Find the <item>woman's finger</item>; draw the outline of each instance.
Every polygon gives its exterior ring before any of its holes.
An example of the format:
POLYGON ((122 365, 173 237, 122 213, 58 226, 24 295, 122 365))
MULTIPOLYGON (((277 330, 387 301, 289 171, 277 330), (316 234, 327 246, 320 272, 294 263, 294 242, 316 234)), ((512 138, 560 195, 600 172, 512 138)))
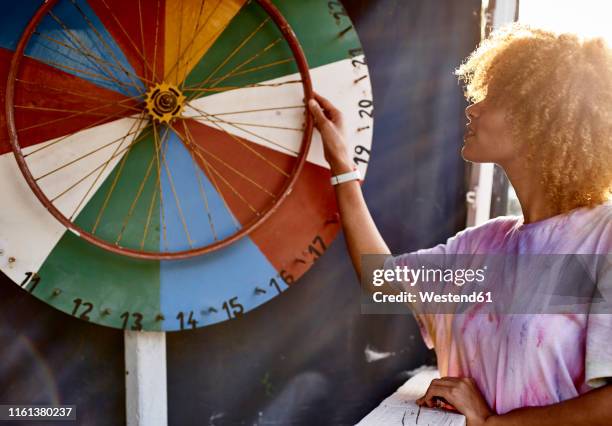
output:
POLYGON ((327 120, 327 118, 325 115, 318 102, 313 99, 309 100, 308 105, 309 109, 313 116, 315 120, 315 124, 319 127, 324 124, 327 120))
POLYGON ((314 91, 314 96, 317 101, 329 115, 331 119, 335 122, 340 119, 341 119, 342 115, 341 111, 336 108, 331 101, 314 91))
POLYGON ((459 380, 459 379, 448 377, 443 377, 445 378, 434 379, 431 381, 430 386, 433 384, 441 386, 454 386, 459 380))
POLYGON ((419 398, 416 402, 420 405, 424 404, 431 408, 434 407, 439 407, 443 404, 440 403, 445 403, 454 404, 450 399, 450 392, 451 386, 445 386, 432 383, 423 397, 419 398))
POLYGON ((314 92, 315 99, 321 104, 321 106, 327 110, 332 111, 337 111, 337 109, 329 100, 318 93, 314 92))

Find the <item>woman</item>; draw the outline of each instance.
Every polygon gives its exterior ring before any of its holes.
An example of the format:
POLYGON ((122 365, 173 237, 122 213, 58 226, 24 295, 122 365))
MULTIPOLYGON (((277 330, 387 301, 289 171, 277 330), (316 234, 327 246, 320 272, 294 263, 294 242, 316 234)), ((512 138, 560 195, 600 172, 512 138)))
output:
MULTIPOLYGON (((466 97, 472 103, 466 108, 467 124, 461 156, 467 161, 496 163, 504 169, 517 194, 523 213, 522 217, 504 216, 465 230, 434 248, 416 252, 423 254, 467 253, 540 254, 568 253, 612 254, 612 205, 609 200, 612 187, 612 53, 601 39, 583 40, 569 34, 562 35, 514 24, 494 33, 480 45, 455 72, 466 85, 466 97)), ((441 378, 433 381, 418 404, 432 407, 446 402, 466 416, 468 425, 612 425, 612 315, 513 315, 487 316, 419 315, 415 314, 426 344, 436 352, 441 378)), ((361 274, 361 254, 390 254, 369 213, 358 182, 354 179, 335 185, 336 195, 349 252, 356 271, 361 274)), ((323 139, 325 154, 333 175, 342 175, 354 169, 344 138, 342 114, 325 98, 318 95, 308 105, 323 139)), ((411 265, 412 253, 387 259, 386 267, 411 265)), ((596 278, 599 289, 612 291, 612 273, 596 278)))

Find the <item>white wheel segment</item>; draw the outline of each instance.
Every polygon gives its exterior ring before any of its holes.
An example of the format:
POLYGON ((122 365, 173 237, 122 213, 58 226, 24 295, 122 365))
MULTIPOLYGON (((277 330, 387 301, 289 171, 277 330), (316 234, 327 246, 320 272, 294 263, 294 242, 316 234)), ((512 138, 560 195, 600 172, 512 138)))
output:
MULTIPOLYGON (((127 147, 138 134, 137 128, 142 127, 141 119, 134 117, 117 120, 84 130, 67 137, 61 137, 25 148, 23 152, 34 177, 42 176, 73 160, 77 159, 88 153, 93 153, 37 181, 47 196, 53 197, 71 187, 69 191, 55 201, 54 205, 67 217, 76 216, 106 179, 123 156, 127 147), (84 179, 96 167, 97 171, 84 179), (129 132, 134 133, 123 138, 129 132)), ((0 209, 0 227, 3 231, 0 241, 1 254, 0 259, 0 269, 15 282, 21 282, 27 272, 36 272, 67 229, 51 215, 36 197, 18 168, 13 152, 0 155, 0 191, 11 203, 10 208, 0 209)))
MULTIPOLYGON (((183 114, 192 117, 203 124, 219 129, 274 150, 295 156, 299 150, 302 136, 301 132, 286 128, 302 128, 304 121, 303 92, 298 73, 260 83, 255 87, 240 88, 203 97, 190 102, 183 114), (284 128, 261 127, 261 123, 284 128), (283 107, 294 107, 289 109, 283 107)), ((355 60, 363 60, 363 55, 318 67, 310 70, 314 89, 327 98, 343 112, 349 147, 352 153, 355 146, 362 145, 369 149, 371 144, 372 125, 364 126, 363 116, 359 114, 359 100, 372 100, 371 88, 366 67, 355 67, 351 62, 355 60), (341 79, 336 78, 340 75, 345 76, 341 79)), ((323 148, 320 133, 315 128, 307 161, 325 168, 329 168, 323 154, 323 148)), ((365 166, 361 171, 365 174, 365 166)))

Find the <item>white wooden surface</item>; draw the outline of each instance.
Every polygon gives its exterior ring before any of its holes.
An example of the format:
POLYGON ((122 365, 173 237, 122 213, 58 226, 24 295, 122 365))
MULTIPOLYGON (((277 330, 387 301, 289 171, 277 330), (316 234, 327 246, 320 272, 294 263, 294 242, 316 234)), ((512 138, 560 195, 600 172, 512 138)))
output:
POLYGON ((167 426, 167 390, 166 367, 166 341, 164 332, 144 332, 126 331, 125 336, 126 400, 126 417, 128 426, 167 426))
POLYGON ((386 399, 376 408, 357 424, 357 426, 408 426, 412 425, 433 426, 466 426, 466 421, 463 415, 439 409, 421 407, 419 414, 419 406, 415 404, 416 399, 424 395, 432 379, 440 377, 436 367, 428 367, 411 378, 394 393, 386 399))

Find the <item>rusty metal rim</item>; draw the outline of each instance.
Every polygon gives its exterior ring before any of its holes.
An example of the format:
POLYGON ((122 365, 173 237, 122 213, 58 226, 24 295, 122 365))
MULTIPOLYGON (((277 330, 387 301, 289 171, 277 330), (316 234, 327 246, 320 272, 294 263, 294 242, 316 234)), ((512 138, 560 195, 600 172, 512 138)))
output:
MULTIPOLYGON (((10 143, 18 165, 28 185, 38 199, 49 212, 53 216, 69 230, 90 243, 114 253, 140 259, 157 260, 164 260, 183 259, 211 252, 227 246, 252 232, 264 223, 278 208, 291 192, 304 165, 310 147, 313 129, 313 119, 306 108, 306 123, 302 140, 302 147, 291 174, 291 178, 287 180, 279 197, 264 213, 250 221, 239 231, 224 239, 203 247, 168 253, 144 251, 124 247, 107 242, 82 229, 67 218, 54 206, 37 184, 27 165, 19 143, 14 118, 14 105, 15 83, 25 48, 38 24, 48 11, 56 4, 58 0, 47 0, 38 10, 25 29, 13 54, 7 80, 5 103, 8 130, 10 143)), ((299 42, 289 24, 279 11, 270 0, 256 0, 272 19, 283 35, 290 47, 301 75, 305 104, 313 95, 312 83, 306 58, 299 42)))

